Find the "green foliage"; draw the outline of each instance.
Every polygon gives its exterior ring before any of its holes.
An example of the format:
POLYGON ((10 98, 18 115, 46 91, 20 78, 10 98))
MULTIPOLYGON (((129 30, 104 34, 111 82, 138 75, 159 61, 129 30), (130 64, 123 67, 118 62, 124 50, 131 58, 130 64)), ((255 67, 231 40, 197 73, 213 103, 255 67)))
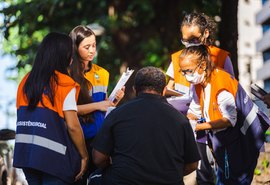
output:
POLYGON ((262 165, 264 168, 268 168, 269 166, 269 161, 268 160, 264 160, 262 161, 262 165))
POLYGON ((254 175, 261 175, 261 169, 260 171, 257 167, 254 171, 254 175))
POLYGON ((259 165, 258 165, 254 171, 254 175, 261 175, 263 173, 267 173, 267 169, 269 166, 269 162, 266 158, 264 159, 263 159, 259 165))
POLYGON ((106 29, 105 34, 97 38, 98 42, 98 54, 97 63, 111 72, 111 85, 114 85, 119 74, 121 66, 128 66, 134 69, 138 69, 143 66, 150 65, 156 66, 165 69, 169 66, 170 54, 179 49, 180 45, 180 41, 179 24, 185 12, 190 12, 194 10, 199 10, 211 15, 218 15, 221 6, 220 1, 208 0, 180 1, 146 0, 126 1, 114 0, 110 1, 100 0, 34 0, 3 0, 4 8, 0 11, 4 16, 4 22, 0 27, 5 37, 4 48, 5 52, 16 56, 18 61, 16 66, 20 74, 25 72, 24 67, 28 70, 33 61, 38 44, 47 33, 52 31, 63 32, 68 34, 72 28, 80 24, 87 25, 91 23, 97 23, 101 25, 106 29))

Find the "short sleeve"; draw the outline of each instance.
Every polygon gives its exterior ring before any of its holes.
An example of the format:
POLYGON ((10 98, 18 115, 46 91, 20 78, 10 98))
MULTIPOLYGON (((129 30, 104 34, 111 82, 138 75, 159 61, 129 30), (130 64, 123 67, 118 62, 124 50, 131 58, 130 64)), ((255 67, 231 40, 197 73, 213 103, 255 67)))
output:
POLYGON ((174 79, 174 74, 173 63, 171 62, 166 72, 166 76, 167 75, 172 78, 174 79))
POLYGON ((68 94, 65 99, 63 105, 63 111, 73 110, 77 111, 76 95, 76 88, 74 87, 68 94))
POLYGON ((91 145, 94 149, 104 154, 110 155, 112 153, 113 149, 113 138, 112 131, 113 119, 111 115, 108 115, 104 121, 104 122, 100 130, 97 135, 96 135, 94 140, 92 144, 91 145))
POLYGON ((184 158, 184 163, 186 164, 195 162, 200 160, 200 156, 198 150, 197 145, 195 141, 194 134, 190 124, 188 122, 184 127, 185 137, 184 158))
POLYGON ((237 110, 234 97, 232 94, 227 91, 221 91, 218 95, 217 99, 218 101, 218 105, 221 112, 222 116, 226 118, 231 122, 232 126, 235 126, 237 119, 237 110))

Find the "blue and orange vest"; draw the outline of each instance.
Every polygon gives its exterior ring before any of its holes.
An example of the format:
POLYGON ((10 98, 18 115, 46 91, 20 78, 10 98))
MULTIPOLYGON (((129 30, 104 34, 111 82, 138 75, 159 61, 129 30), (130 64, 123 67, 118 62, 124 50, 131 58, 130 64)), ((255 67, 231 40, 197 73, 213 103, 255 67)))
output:
MULTIPOLYGON (((179 58, 182 51, 182 50, 179 51, 171 55, 171 59, 173 63, 174 75, 175 89, 186 94, 189 93, 190 88, 190 84, 182 74, 182 73, 179 72, 180 68, 179 63, 179 58)), ((214 62, 217 67, 224 68, 224 64, 226 59, 229 55, 230 54, 226 51, 221 49, 214 46, 209 46, 211 57, 212 62, 214 62)))
MULTIPOLYGON (((92 98, 93 102, 98 102, 103 101, 106 99, 109 80, 109 75, 108 71, 101 67, 95 64, 92 64, 92 67, 90 71, 85 74, 85 78, 92 84, 92 86, 89 90, 89 92, 92 98)), ((93 114, 94 122, 92 123, 82 123, 81 125, 83 129, 84 135, 86 139, 94 137, 100 129, 104 120, 105 114, 105 112, 101 111, 94 111, 93 114)))
POLYGON ((42 97, 45 107, 39 102, 37 106, 32 112, 27 109, 28 104, 26 96, 22 91, 28 75, 26 75, 18 87, 17 98, 17 124, 15 144, 13 166, 20 168, 32 168, 49 174, 57 177, 66 182, 72 183, 75 179, 75 177, 80 171, 81 158, 68 133, 66 124, 64 119, 63 106, 64 101, 69 92, 75 87, 76 89, 76 95, 78 98, 79 89, 79 85, 73 81, 70 77, 59 72, 55 71, 58 79, 58 84, 56 85, 54 101, 54 105, 53 107, 48 98, 44 93, 42 97))
MULTIPOLYGON (((218 179, 225 184, 250 184, 252 180, 254 170, 256 166, 260 150, 263 145, 265 137, 265 133, 270 124, 269 118, 262 112, 258 108, 248 96, 242 87, 234 77, 224 71, 216 68, 212 73, 210 79, 211 88, 210 103, 208 107, 208 114, 211 121, 222 118, 222 115, 219 109, 217 101, 217 97, 220 92, 225 90, 231 93, 235 99, 237 110, 237 121, 235 127, 229 127, 225 130, 214 133, 210 131, 209 135, 213 148, 215 158, 218 165, 218 179)), ((203 108, 203 92, 201 84, 195 86, 197 96, 198 96, 201 108, 203 108)))

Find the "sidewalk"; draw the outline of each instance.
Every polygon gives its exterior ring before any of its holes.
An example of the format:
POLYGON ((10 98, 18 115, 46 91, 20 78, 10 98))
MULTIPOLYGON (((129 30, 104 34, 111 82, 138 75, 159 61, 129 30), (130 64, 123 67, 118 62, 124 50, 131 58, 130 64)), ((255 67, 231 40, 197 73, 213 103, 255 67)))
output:
POLYGON ((258 160, 257 167, 261 172, 261 174, 259 175, 254 175, 253 181, 251 185, 270 185, 270 165, 266 168, 264 167, 263 162, 267 162, 267 160, 269 164, 270 162, 270 143, 265 143, 265 152, 261 152, 258 160))

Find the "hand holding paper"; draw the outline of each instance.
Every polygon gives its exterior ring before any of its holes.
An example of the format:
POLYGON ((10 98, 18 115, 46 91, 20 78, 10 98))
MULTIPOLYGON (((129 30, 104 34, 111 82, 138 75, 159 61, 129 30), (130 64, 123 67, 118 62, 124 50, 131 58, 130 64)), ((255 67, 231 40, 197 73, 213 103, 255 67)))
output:
POLYGON ((256 84, 251 84, 251 93, 259 99, 263 101, 267 106, 267 108, 270 108, 270 93, 267 92, 256 84))
POLYGON ((113 90, 108 99, 113 102, 114 102, 115 99, 118 94, 117 93, 118 90, 122 89, 130 77, 134 71, 135 70, 129 70, 129 68, 127 68, 127 71, 123 73, 114 89, 113 90))
POLYGON ((251 86, 251 93, 261 100, 263 100, 263 97, 268 93, 266 91, 261 88, 256 84, 251 84, 250 88, 251 86))
POLYGON ((97 106, 95 107, 98 107, 98 110, 102 111, 106 112, 104 111, 107 111, 108 108, 112 106, 114 106, 113 102, 112 102, 108 100, 103 100, 105 101, 96 102, 97 106))
POLYGON ((114 101, 113 102, 116 106, 121 100, 124 96, 125 94, 125 86, 124 86, 116 92, 114 101))

